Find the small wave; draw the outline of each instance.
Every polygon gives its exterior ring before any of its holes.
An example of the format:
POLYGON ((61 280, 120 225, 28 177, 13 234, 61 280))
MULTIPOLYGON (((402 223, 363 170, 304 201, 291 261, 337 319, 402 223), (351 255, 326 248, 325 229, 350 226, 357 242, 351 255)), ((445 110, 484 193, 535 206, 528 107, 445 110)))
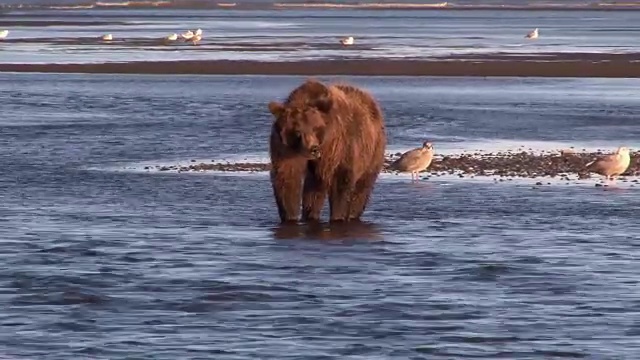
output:
POLYGON ((74 10, 87 9, 91 9, 95 7, 95 5, 72 5, 68 6, 60 5, 53 5, 49 7, 50 9, 61 10, 74 10))
POLYGON ((111 2, 101 1, 92 2, 84 1, 80 1, 76 3, 64 3, 66 4, 56 3, 55 0, 48 4, 34 4, 30 3, 18 4, 0 4, 0 8, 12 8, 21 9, 25 8, 38 9, 69 10, 81 10, 101 8, 146 8, 169 7, 173 7, 183 2, 182 0, 151 0, 111 2))
POLYGON ((440 3, 423 4, 421 3, 356 3, 349 4, 327 3, 274 3, 274 7, 284 8, 288 7, 305 8, 346 8, 369 9, 407 8, 444 8, 450 5, 446 2, 442 2, 440 3))
POLYGON ((94 3, 87 3, 63 5, 19 5, 17 6, 30 7, 41 7, 50 9, 63 10, 87 9, 102 8, 137 7, 156 7, 169 6, 173 5, 173 1, 135 1, 113 2, 101 2, 99 1, 94 3))
POLYGON ((101 7, 143 7, 150 6, 154 7, 161 6, 167 6, 173 3, 170 1, 125 1, 123 2, 96 2, 94 6, 101 7))

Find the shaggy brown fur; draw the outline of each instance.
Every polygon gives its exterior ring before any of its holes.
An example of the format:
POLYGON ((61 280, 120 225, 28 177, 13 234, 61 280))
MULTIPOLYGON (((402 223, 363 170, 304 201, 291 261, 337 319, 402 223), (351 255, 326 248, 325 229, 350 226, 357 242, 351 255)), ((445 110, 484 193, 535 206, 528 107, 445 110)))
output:
POLYGON ((272 101, 268 107, 274 118, 270 141, 270 152, 272 165, 271 178, 274 194, 282 222, 298 221, 301 196, 304 221, 318 221, 327 194, 329 194, 330 221, 359 220, 368 202, 378 176, 384 164, 384 154, 387 141, 385 131, 383 114, 377 103, 369 93, 350 85, 340 84, 327 86, 315 80, 310 79, 292 91, 284 104, 272 101))

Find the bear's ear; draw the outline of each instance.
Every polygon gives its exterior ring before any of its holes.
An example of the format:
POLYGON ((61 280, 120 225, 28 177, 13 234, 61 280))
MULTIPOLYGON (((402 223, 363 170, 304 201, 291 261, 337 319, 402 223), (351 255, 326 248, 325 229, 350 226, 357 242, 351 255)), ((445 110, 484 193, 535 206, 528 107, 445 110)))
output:
POLYGON ((311 105, 315 107, 320 111, 324 113, 328 113, 331 109, 333 105, 333 102, 331 98, 326 96, 317 99, 313 101, 311 105))
POLYGON ((284 111, 284 107, 281 103, 274 101, 273 101, 268 104, 269 111, 273 114, 275 118, 279 118, 282 114, 284 111))
POLYGON ((326 85, 319 81, 313 78, 311 78, 306 80, 302 87, 304 88, 304 93, 308 95, 310 99, 311 98, 315 98, 323 96, 329 96, 329 91, 326 85))

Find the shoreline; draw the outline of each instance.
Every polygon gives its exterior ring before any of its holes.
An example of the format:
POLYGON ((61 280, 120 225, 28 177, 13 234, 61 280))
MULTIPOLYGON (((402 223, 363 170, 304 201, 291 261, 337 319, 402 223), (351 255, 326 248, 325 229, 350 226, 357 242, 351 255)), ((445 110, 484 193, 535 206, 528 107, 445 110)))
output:
POLYGON ((497 54, 495 55, 480 55, 471 57, 433 58, 429 60, 357 59, 281 61, 227 60, 148 61, 96 63, 32 64, 4 63, 0 65, 0 72, 9 72, 115 74, 177 74, 226 75, 278 75, 301 76, 364 75, 371 76, 445 76, 500 77, 589 77, 612 78, 640 78, 640 54, 554 54, 522 55, 516 58, 497 54))
MULTIPOLYGON (((560 151, 548 151, 540 153, 524 152, 469 153, 446 155, 440 155, 436 154, 432 163, 428 169, 420 173, 429 176, 455 175, 461 177, 490 176, 501 178, 559 178, 563 180, 567 179, 571 176, 575 176, 579 179, 602 178, 597 174, 586 171, 586 164, 608 152, 575 152, 569 149, 560 151)), ((270 170, 270 164, 262 162, 245 162, 231 163, 212 160, 209 164, 192 160, 190 165, 165 165, 145 166, 144 171, 171 172, 204 172, 208 171, 229 172, 266 172, 270 170)), ((631 165, 621 177, 640 176, 640 152, 633 152, 631 156, 631 165)), ((385 155, 385 166, 382 173, 395 173, 388 169, 389 164, 400 156, 400 153, 385 155)))

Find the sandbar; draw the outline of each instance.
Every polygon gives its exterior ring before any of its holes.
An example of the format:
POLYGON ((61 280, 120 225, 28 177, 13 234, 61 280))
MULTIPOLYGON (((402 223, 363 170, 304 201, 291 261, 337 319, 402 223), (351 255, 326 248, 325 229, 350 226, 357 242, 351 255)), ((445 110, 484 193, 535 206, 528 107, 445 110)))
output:
POLYGON ((640 54, 577 54, 543 54, 535 56, 520 55, 516 56, 501 54, 470 57, 416 59, 335 59, 288 61, 217 60, 169 61, 151 61, 63 64, 28 64, 6 63, 0 64, 0 72, 86 73, 137 74, 186 74, 221 75, 288 75, 311 76, 333 75, 374 76, 469 76, 492 77, 589 77, 612 78, 640 78, 640 54))
MULTIPOLYGON (((586 164, 605 153, 601 151, 595 152, 579 152, 564 150, 562 151, 549 151, 538 153, 521 151, 517 152, 475 153, 469 153, 446 155, 436 155, 430 167, 423 174, 436 176, 457 174, 462 177, 471 176, 486 176, 512 178, 538 178, 545 177, 567 179, 571 176, 580 179, 597 178, 601 175, 590 173, 586 170, 586 164)), ((270 164, 261 162, 249 162, 231 163, 212 160, 210 163, 192 161, 190 165, 170 165, 146 166, 145 170, 149 171, 154 170, 164 172, 168 171, 187 172, 217 171, 228 172, 261 172, 270 170, 270 164)), ((622 175, 636 177, 640 175, 640 152, 631 153, 632 160, 629 169, 622 175)), ((387 155, 383 172, 388 173, 392 172, 388 167, 390 163, 399 157, 400 153, 387 155)))

